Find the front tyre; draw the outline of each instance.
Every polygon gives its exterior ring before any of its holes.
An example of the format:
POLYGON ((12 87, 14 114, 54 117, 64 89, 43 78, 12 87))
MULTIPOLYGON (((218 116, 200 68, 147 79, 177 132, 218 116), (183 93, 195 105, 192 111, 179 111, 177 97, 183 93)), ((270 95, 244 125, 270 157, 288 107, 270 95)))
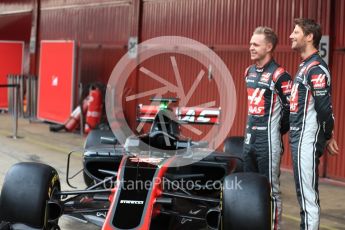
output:
POLYGON ((1 192, 0 203, 0 220, 3 221, 10 222, 11 224, 20 223, 27 225, 33 228, 46 229, 57 229, 57 219, 53 220, 49 220, 50 210, 48 210, 48 201, 58 201, 59 199, 54 195, 60 191, 60 183, 58 174, 56 170, 50 166, 39 163, 29 163, 19 163, 12 166, 7 173, 5 179, 1 192))
POLYGON ((271 228, 270 205, 270 188, 269 183, 265 176, 255 173, 236 173, 226 176, 223 184, 222 201, 222 229, 227 230, 239 229, 254 230, 268 230, 271 228))

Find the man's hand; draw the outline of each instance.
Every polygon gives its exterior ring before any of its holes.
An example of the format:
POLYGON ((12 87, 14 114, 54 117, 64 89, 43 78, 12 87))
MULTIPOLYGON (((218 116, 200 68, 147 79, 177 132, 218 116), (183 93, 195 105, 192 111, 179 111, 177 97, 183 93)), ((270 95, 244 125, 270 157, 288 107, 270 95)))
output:
POLYGON ((335 141, 334 137, 333 137, 327 141, 326 144, 326 148, 328 151, 330 155, 337 155, 339 154, 339 150, 336 140, 335 141))

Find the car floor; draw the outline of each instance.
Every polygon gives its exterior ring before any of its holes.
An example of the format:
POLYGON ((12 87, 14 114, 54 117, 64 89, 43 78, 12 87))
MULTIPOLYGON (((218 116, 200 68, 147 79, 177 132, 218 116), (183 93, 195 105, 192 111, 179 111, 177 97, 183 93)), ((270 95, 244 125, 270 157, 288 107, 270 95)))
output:
MULTIPOLYGON (((67 133, 63 131, 56 133, 49 132, 49 124, 38 121, 31 121, 20 118, 18 124, 18 134, 19 138, 15 139, 7 136, 13 135, 13 120, 11 116, 6 113, 0 113, 0 187, 2 186, 6 172, 13 164, 24 161, 37 162, 48 164, 56 168, 59 174, 63 190, 73 190, 67 184, 65 180, 66 174, 66 160, 69 152, 74 151, 71 162, 72 174, 82 167, 81 155, 83 150, 83 144, 85 137, 76 132, 74 133, 67 133)), ((320 229, 330 230, 341 229, 345 229, 345 183, 324 179, 320 180, 319 186, 321 205, 321 220, 320 229)), ((292 172, 287 170, 282 170, 281 179, 281 187, 283 203, 283 214, 282 229, 299 229, 299 209, 296 197, 292 172)), ((62 217, 59 222, 61 229, 66 230, 79 229, 92 230, 101 228, 91 224, 85 224, 68 217, 62 217)), ((86 188, 80 175, 73 180, 73 184, 80 189, 86 188)))

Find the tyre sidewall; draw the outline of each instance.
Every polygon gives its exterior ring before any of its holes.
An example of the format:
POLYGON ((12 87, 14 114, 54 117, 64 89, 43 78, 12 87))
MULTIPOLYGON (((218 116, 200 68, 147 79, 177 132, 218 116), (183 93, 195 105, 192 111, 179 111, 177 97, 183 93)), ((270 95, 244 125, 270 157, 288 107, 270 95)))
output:
POLYGON ((256 173, 235 173, 228 176, 224 179, 222 195, 222 224, 224 230, 236 229, 257 230, 267 230, 271 228, 270 205, 270 188, 266 177, 256 173))
POLYGON ((0 213, 1 219, 5 220, 12 223, 22 223, 34 228, 42 228, 46 226, 47 211, 46 207, 48 200, 53 199, 53 191, 60 191, 60 183, 58 174, 56 170, 50 166, 38 163, 19 163, 12 166, 6 175, 4 184, 2 188, 0 203, 1 208, 0 213))

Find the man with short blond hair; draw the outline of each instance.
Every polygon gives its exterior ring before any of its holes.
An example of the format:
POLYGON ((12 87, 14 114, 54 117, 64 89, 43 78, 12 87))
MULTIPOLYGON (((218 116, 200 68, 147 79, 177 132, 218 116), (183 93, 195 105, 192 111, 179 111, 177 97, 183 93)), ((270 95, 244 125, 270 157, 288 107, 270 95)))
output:
POLYGON ((280 225, 282 209, 282 205, 279 186, 280 167, 281 155, 283 152, 283 146, 281 136, 289 130, 289 108, 288 97, 290 96, 292 80, 290 76, 281 66, 277 64, 273 58, 273 53, 278 41, 277 35, 270 27, 259 27, 255 29, 250 41, 250 52, 251 60, 256 63, 248 67, 245 72, 246 86, 247 84, 248 108, 247 123, 244 147, 244 169, 248 172, 258 172, 266 176, 271 185, 272 223, 272 229, 280 229, 280 225))

